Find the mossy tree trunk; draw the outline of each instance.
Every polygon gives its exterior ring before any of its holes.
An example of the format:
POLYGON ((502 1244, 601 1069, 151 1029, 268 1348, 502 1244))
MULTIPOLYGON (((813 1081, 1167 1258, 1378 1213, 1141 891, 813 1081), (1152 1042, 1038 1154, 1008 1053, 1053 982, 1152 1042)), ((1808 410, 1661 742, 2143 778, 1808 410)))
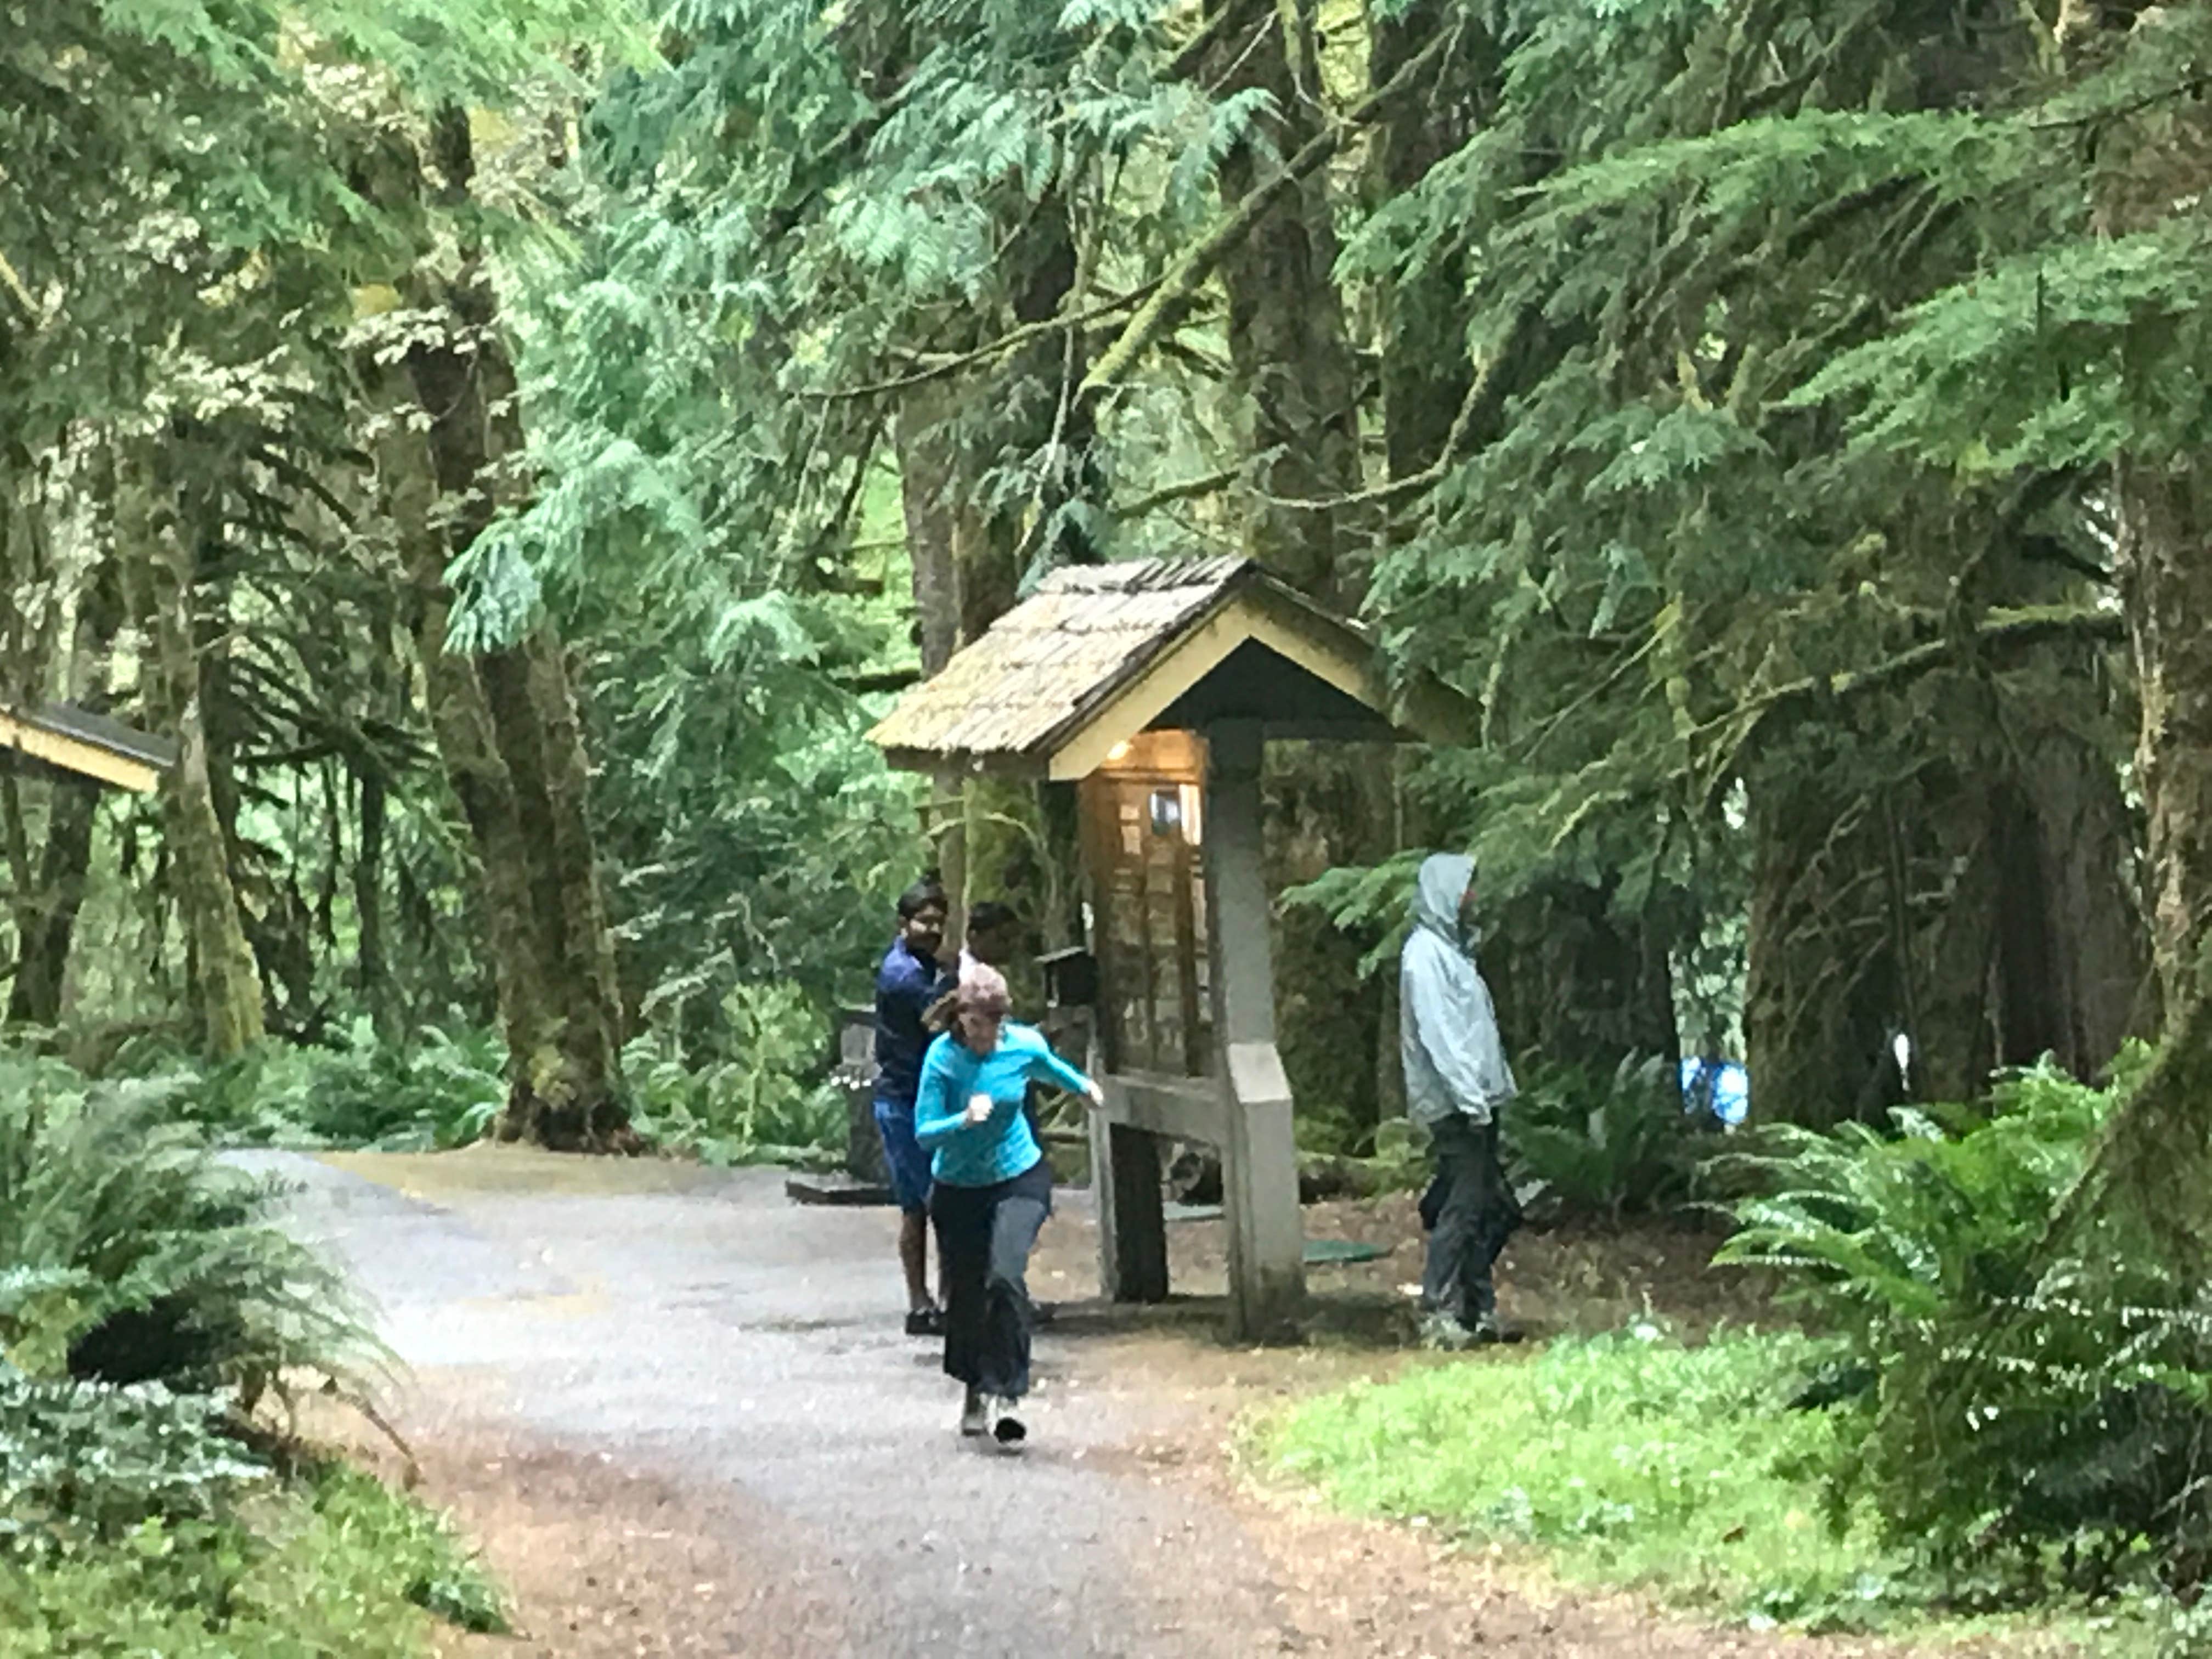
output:
MULTIPOLYGON (((1222 261, 1233 398, 1247 424, 1242 438, 1257 489, 1245 507, 1246 546, 1276 574, 1322 603, 1349 611, 1362 599, 1373 554, 1373 514, 1347 507, 1308 505, 1354 494, 1362 483, 1358 406, 1363 388, 1334 271, 1338 252, 1329 182, 1318 173, 1285 194, 1222 261)), ((1220 167, 1221 193, 1231 204, 1266 181, 1282 156, 1295 152, 1318 133, 1323 112, 1313 0, 1290 0, 1226 31, 1217 50, 1223 95, 1260 91, 1269 99, 1265 144, 1241 143, 1225 155, 1220 167)), ((1237 0, 1214 0, 1212 13, 1235 7, 1237 0)))
MULTIPOLYGON (((19 908, 19 957, 7 1009, 7 1019, 52 1029, 64 1016, 70 952, 91 868, 100 790, 93 784, 58 779, 50 796, 43 841, 27 903, 19 908)), ((94 713, 106 713, 110 700, 106 686, 108 655, 127 616, 121 573, 112 555, 102 561, 80 598, 70 691, 80 705, 94 713)))
MULTIPOLYGON (((416 343, 404 362, 416 418, 400 420, 384 441, 387 495, 407 542, 415 636, 443 766, 471 830, 510 1063, 510 1094, 499 1133, 560 1150, 611 1150, 629 1141, 620 1074, 621 1008, 611 938, 588 815, 588 765, 569 668, 556 628, 541 617, 520 640, 471 660, 451 649, 448 569, 520 491, 522 443, 515 382, 481 252, 468 248, 454 276, 417 278, 413 299, 447 319, 441 337, 416 343)), ((435 121, 433 155, 445 204, 466 211, 473 166, 466 113, 448 108, 435 121)))
POLYGON ((2158 987, 2167 1018, 2204 990, 2203 965, 2209 923, 2212 923, 2212 503, 2195 468, 2130 465, 2121 471, 2121 568, 2141 711, 2136 779, 2143 802, 2148 875, 2147 907, 2158 987))
POLYGON ((196 490, 165 477, 162 456, 150 441, 133 443, 118 465, 116 509, 118 553, 131 576, 137 615, 149 637, 148 705, 157 726, 173 731, 180 751, 163 797, 168 872, 186 944, 195 1012, 204 1048, 212 1059, 231 1059, 258 1042, 266 1031, 261 986, 232 879, 227 841, 217 803, 204 718, 198 601, 196 490))
MULTIPOLYGON (((943 386, 927 386, 911 393, 902 401, 895 426, 906 544, 911 568, 917 647, 925 678, 940 672, 961 644, 960 582, 956 549, 958 470, 954 397, 943 386)), ((960 805, 963 781, 956 774, 943 771, 934 774, 924 826, 931 848, 932 865, 957 912, 963 908, 965 825, 960 805)))
MULTIPOLYGON (((2118 523, 2116 561, 2139 702, 2134 782, 2142 803, 2145 847, 2144 900, 2161 1052, 2109 1130, 2075 1204, 2096 1202, 2118 1184, 2170 1258, 2201 1280, 2212 1268, 2204 1226, 2206 1184, 2212 1172, 2212 485, 2202 452, 2177 435, 2178 451, 2118 455, 2113 476, 2118 523)), ((2212 184, 2212 118, 2200 104, 2160 98, 2106 125, 2095 153, 2099 226, 2120 237, 2171 223, 2212 184)), ((2122 33, 2148 23, 2160 9, 2141 5, 2093 7, 2069 0, 2057 31, 2063 49, 2093 65, 2122 33)), ((2169 373, 2166 343, 2150 331, 2131 344, 2118 366, 2124 398, 2169 373)), ((2153 392, 2152 433, 2171 420, 2153 392)))
MULTIPOLYGON (((1346 502, 1364 485, 1358 408, 1364 386, 1334 272, 1338 251, 1330 182, 1319 173, 1285 193, 1222 262, 1232 395, 1244 424, 1238 435, 1255 487, 1243 503, 1244 550, 1274 574, 1331 608, 1357 611, 1370 574, 1379 521, 1371 509, 1346 502)), ((1278 910, 1273 942, 1279 1045, 1306 1133, 1341 1147, 1359 1142, 1376 1121, 1383 1093, 1384 987, 1358 970, 1369 941, 1342 933, 1317 910, 1278 910)), ((1264 769, 1266 878, 1271 896, 1341 864, 1368 862, 1389 852, 1394 811, 1391 759, 1377 745, 1275 744, 1264 769)), ((1314 7, 1305 0, 1270 9, 1216 0, 1208 15, 1239 14, 1217 42, 1212 75, 1225 93, 1261 91, 1270 99, 1264 142, 1239 144, 1221 163, 1221 194, 1232 204, 1267 181, 1278 162, 1317 134, 1323 113, 1314 7)))
MULTIPOLYGON (((1909 721, 1895 709, 1881 724, 1915 734, 1911 750, 1893 738, 1858 750, 1838 726, 1802 732, 1753 772, 1749 830, 1754 846, 1745 1026, 1754 1109, 1764 1118, 1825 1127, 1846 1119, 1875 1121, 1901 1100, 1968 1100, 1984 1093, 1994 1068, 2030 1064, 2047 1054, 2084 1079, 2098 1074, 2136 1020, 2144 965, 2126 808, 2110 760, 2062 720, 1996 702, 1987 684, 1954 675, 1922 689, 1923 700, 1948 715, 1909 721), (1910 1044, 1905 1065, 1894 1054, 1899 1036, 1910 1044)), ((2055 663, 2044 670, 2062 687, 2075 677, 2055 663)))

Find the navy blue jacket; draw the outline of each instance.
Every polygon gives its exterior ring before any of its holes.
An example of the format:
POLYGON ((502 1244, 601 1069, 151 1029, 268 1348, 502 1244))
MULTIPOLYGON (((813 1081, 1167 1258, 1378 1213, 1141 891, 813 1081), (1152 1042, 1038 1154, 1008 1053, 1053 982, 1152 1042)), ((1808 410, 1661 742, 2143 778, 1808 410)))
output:
POLYGON ((914 1110, 924 1055, 932 1035, 923 1026, 923 1015, 941 993, 943 977, 934 957, 915 952, 902 938, 895 941, 883 960, 876 984, 874 1051, 878 1071, 873 1091, 876 1099, 908 1114, 914 1110))

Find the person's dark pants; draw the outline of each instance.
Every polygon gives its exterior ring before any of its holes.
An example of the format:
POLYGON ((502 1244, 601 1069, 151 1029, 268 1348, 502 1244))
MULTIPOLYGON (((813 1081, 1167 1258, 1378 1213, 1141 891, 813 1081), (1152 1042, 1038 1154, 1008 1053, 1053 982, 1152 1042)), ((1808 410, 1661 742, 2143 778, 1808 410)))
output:
POLYGON ((1519 1220, 1519 1210, 1499 1161, 1498 1121, 1480 1124, 1455 1114, 1431 1126, 1436 1176, 1421 1205, 1424 1221, 1431 1228, 1423 1285, 1423 1304, 1428 1310, 1450 1316, 1470 1326, 1495 1314, 1492 1265, 1519 1220))
POLYGON ((945 1371, 988 1395, 1018 1400, 1030 1387, 1031 1309, 1025 1280, 1029 1256, 1051 1206, 1052 1184, 1050 1165, 1042 1158, 1027 1172, 989 1187, 960 1187, 939 1182, 932 1191, 931 1206, 946 1290, 945 1371))

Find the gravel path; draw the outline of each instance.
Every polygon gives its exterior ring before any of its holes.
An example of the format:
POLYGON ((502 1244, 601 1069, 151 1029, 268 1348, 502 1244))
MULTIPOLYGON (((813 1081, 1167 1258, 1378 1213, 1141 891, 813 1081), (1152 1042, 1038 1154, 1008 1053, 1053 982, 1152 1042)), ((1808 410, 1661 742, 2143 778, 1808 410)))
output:
MULTIPOLYGON (((1870 1648, 1705 1631, 1657 1620, 1630 1603, 1559 1595, 1393 1529, 1255 1497, 1226 1472, 1219 1449, 1238 1409, 1377 1363, 1372 1355, 1234 1352, 1195 1332, 1100 1333, 1075 1320, 1042 1336, 1031 1449, 1008 1459, 957 1437, 957 1388, 939 1371, 934 1347, 899 1333, 890 1214, 789 1205, 777 1172, 572 1159, 490 1149, 436 1158, 254 1156, 301 1186, 294 1224, 343 1255, 377 1305, 384 1335, 410 1369, 394 1418, 422 1458, 429 1497, 456 1510, 518 1597, 518 1640, 455 1639, 458 1654, 851 1656, 973 1659, 1279 1654, 1594 1656, 1859 1653, 1870 1648)), ((1079 1194, 1065 1196, 1038 1264, 1042 1295, 1082 1295, 1088 1230, 1079 1194)))

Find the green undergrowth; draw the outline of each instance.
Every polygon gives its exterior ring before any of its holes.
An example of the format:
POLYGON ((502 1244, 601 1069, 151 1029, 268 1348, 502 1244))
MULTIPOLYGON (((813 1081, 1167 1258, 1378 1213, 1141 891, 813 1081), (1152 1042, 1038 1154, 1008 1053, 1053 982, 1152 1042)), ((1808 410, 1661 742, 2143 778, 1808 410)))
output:
MULTIPOLYGON (((171 1036, 148 1034, 123 1043, 94 1077, 46 1049, 69 1046, 52 1033, 0 1033, 0 1075, 35 1072, 49 1093, 80 1096, 127 1088, 146 1101, 162 1121, 189 1126, 219 1146, 409 1153, 447 1151, 472 1145, 492 1133, 509 1093, 506 1044, 496 1030, 421 1028, 393 1039, 362 1016, 310 1042, 272 1038, 229 1061, 210 1065, 171 1036)), ((737 986, 687 1032, 669 1016, 634 1038, 623 1053, 623 1096, 634 1130, 664 1153, 724 1165, 757 1162, 830 1168, 842 1156, 847 1116, 843 1093, 826 1079, 825 1033, 820 1011, 792 985, 737 986)))
POLYGON ((58 1526, 0 1554, 0 1659, 66 1655, 158 1655, 166 1659, 414 1659, 430 1653, 439 1624, 483 1632, 505 1629, 499 1595, 441 1518, 358 1471, 334 1466, 304 1479, 240 1481, 214 1513, 149 1515, 118 1530, 58 1526))
MULTIPOLYGON (((1262 1478, 1310 1485, 1339 1509, 1419 1524, 1463 1543, 1528 1553, 1568 1583, 1643 1592, 1687 1613, 1767 1626, 1942 1634, 1968 1627, 1946 1612, 1942 1586, 1885 1538, 1868 1504, 1835 1507, 1818 1474, 1837 1455, 1834 1414, 1792 1406, 1829 1357, 1827 1345, 1794 1332, 1722 1331, 1701 1346, 1687 1346, 1653 1323, 1622 1333, 1562 1340, 1542 1348, 1427 1365, 1387 1382, 1363 1383, 1310 1400, 1251 1425, 1246 1453, 1262 1478)), ((2153 1636, 2148 1613, 2124 1609, 2093 1620, 2066 1613, 2065 1651, 2122 1654, 2185 1651, 2153 1636)))
POLYGON ((283 1190, 226 1164, 194 1127, 170 1121, 171 1096, 149 1083, 91 1083, 58 1063, 0 1051, 0 1659, 51 1655, 213 1659, 404 1659, 430 1652, 434 1620, 483 1629, 499 1625, 498 1599, 441 1519, 360 1473, 318 1460, 268 1431, 277 1404, 318 1386, 349 1399, 383 1373, 386 1359, 342 1273, 277 1224, 283 1190))

